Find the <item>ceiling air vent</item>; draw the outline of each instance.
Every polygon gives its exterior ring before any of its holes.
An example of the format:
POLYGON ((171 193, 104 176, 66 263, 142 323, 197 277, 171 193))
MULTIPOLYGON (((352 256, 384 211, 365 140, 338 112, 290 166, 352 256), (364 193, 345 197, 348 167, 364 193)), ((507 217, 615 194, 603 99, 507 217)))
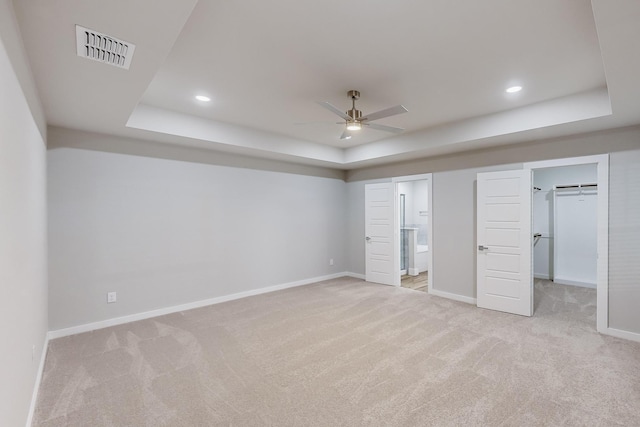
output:
POLYGON ((76 25, 77 55, 89 59, 101 62, 121 68, 129 69, 133 54, 135 50, 135 45, 101 33, 76 25))

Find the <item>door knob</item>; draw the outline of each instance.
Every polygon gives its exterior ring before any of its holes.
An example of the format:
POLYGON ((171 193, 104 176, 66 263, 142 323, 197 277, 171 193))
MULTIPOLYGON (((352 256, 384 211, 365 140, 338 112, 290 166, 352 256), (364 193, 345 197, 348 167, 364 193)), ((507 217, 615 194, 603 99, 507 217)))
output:
POLYGON ((483 251, 483 250, 487 250, 490 248, 482 245, 478 245, 478 250, 483 251))
POLYGON ((370 241, 371 239, 371 237, 367 236, 365 238, 366 241, 370 241))

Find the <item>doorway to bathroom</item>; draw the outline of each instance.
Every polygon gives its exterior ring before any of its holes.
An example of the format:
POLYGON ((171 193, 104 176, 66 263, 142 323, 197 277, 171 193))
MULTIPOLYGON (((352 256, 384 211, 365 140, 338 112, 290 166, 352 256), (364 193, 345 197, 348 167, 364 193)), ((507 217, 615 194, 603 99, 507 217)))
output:
POLYGON ((396 248, 395 253, 398 258, 396 273, 396 282, 402 287, 424 292, 429 292, 431 285, 432 270, 431 225, 431 174, 410 176, 393 178, 395 189, 395 227, 396 231, 394 244, 396 248))

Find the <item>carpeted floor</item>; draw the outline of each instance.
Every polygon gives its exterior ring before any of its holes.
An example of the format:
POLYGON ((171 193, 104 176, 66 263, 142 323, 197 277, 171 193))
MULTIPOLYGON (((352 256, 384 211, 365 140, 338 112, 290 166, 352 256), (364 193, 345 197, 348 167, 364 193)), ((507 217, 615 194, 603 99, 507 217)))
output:
POLYGON ((366 283, 357 279, 343 278, 58 339, 51 341, 35 417, 36 426, 356 426, 563 425, 640 426, 640 344, 595 333, 595 293, 540 281, 536 286, 536 314, 529 318, 495 312, 410 290, 366 283))

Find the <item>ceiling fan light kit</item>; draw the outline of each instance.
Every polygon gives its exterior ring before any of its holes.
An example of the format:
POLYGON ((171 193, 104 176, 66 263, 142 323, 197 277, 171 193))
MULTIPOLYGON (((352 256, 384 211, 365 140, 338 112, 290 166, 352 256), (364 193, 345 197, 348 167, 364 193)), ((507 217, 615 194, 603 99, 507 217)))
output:
POLYGON ((362 126, 361 123, 360 123, 356 121, 348 121, 346 126, 347 130, 354 131, 361 130, 362 126))
POLYGON ((401 133, 405 129, 383 125, 372 124, 371 121, 377 120, 395 115, 404 113, 408 111, 404 106, 400 105, 392 107, 364 116, 361 111, 356 108, 355 103, 360 97, 360 92, 356 90, 349 90, 346 95, 352 100, 352 108, 344 113, 338 108, 328 102, 318 102, 318 104, 342 118, 345 122, 346 128, 339 139, 351 139, 351 131, 360 131, 364 125, 374 129, 394 133, 401 133))

